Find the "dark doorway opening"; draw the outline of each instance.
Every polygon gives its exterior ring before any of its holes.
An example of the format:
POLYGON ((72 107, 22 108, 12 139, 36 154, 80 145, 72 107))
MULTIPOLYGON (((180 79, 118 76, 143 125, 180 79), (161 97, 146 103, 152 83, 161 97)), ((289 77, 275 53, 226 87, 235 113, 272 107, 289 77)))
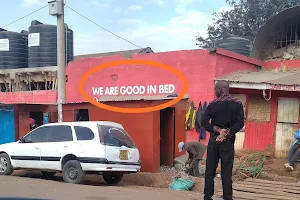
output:
POLYGON ((166 166, 173 167, 173 161, 175 157, 175 108, 168 107, 160 111, 160 165, 162 166, 166 166))
POLYGON ((75 110, 75 121, 89 121, 89 113, 88 109, 77 109, 79 110, 75 110))
POLYGON ((39 126, 43 125, 44 123, 44 121, 43 112, 39 111, 35 112, 30 112, 30 118, 34 119, 38 125, 39 126))

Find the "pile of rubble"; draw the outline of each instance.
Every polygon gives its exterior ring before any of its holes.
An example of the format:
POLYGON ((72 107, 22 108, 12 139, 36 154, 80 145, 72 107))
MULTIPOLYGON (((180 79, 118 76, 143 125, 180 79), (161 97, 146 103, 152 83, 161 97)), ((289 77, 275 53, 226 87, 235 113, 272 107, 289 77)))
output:
MULTIPOLYGON (((184 165, 188 158, 188 154, 177 157, 174 160, 174 167, 170 168, 172 167, 161 166, 160 170, 161 172, 165 172, 171 175, 172 179, 177 178, 175 177, 180 177, 188 180, 195 181, 196 179, 196 177, 190 176, 187 172, 186 174, 186 169, 184 165)), ((205 173, 205 164, 204 166, 201 162, 199 165, 199 172, 202 177, 205 173)))
POLYGON ((164 166, 161 166, 160 169, 161 172, 165 172, 171 174, 172 179, 177 178, 175 177, 180 177, 188 180, 195 181, 196 179, 196 177, 191 176, 188 174, 184 172, 186 171, 182 170, 178 170, 173 167, 172 168, 164 166))
POLYGON ((265 58, 265 60, 282 59, 286 60, 290 60, 300 58, 300 46, 295 44, 291 44, 286 47, 281 48, 273 51, 267 54, 265 58))

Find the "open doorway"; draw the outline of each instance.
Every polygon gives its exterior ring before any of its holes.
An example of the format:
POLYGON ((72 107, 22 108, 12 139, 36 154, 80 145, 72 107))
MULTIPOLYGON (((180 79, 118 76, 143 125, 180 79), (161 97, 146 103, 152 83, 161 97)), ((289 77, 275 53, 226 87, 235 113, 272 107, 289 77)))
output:
POLYGON ((175 108, 168 107, 160 111, 160 165, 162 166, 166 166, 173 167, 173 160, 175 157, 175 108))
POLYGON ((75 121, 89 121, 89 113, 88 109, 79 109, 74 111, 75 117, 75 121))
POLYGON ((35 112, 30 112, 29 115, 30 113, 30 118, 34 119, 38 125, 39 126, 43 125, 44 123, 44 118, 43 120, 44 116, 43 118, 43 112, 39 111, 35 112))

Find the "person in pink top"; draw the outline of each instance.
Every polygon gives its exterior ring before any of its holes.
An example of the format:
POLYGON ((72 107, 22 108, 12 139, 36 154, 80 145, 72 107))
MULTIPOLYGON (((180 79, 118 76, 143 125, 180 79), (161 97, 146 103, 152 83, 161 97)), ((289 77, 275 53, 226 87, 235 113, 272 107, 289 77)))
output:
POLYGON ((38 127, 38 125, 34 119, 30 118, 29 117, 30 131, 31 131, 38 127))

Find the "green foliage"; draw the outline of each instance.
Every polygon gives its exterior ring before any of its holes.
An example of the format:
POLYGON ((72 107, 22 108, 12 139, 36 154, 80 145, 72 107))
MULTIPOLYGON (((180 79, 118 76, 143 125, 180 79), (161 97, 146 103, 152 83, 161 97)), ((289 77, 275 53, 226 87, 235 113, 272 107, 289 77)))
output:
POLYGON ((214 22, 212 25, 208 25, 207 33, 209 37, 204 38, 199 35, 197 37, 197 45, 201 48, 207 48, 211 46, 215 41, 224 37, 229 34, 232 34, 240 36, 246 36, 253 41, 260 27, 270 18, 280 12, 288 8, 293 7, 300 4, 300 0, 226 0, 226 3, 231 6, 231 10, 218 13, 213 13, 213 18, 214 22))

